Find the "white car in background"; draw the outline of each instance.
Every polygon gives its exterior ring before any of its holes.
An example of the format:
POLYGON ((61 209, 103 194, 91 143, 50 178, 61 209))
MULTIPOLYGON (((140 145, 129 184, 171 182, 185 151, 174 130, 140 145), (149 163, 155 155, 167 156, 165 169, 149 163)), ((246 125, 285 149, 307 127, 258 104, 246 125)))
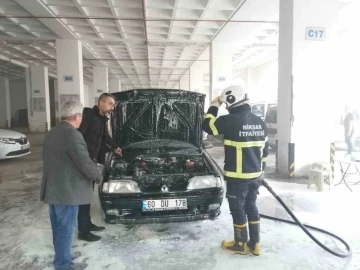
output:
POLYGON ((264 120, 267 127, 268 137, 268 142, 269 146, 273 149, 276 149, 277 147, 277 143, 276 143, 278 136, 277 131, 278 133, 277 122, 277 108, 279 108, 275 105, 273 106, 268 107, 267 112, 266 110, 265 120, 264 120))
POLYGON ((252 112, 252 113, 259 117, 263 120, 265 120, 266 115, 269 108, 276 106, 276 103, 262 102, 258 102, 256 103, 252 103, 250 104, 252 112))
POLYGON ((0 129, 0 159, 6 159, 20 157, 30 154, 30 143, 25 135, 21 133, 9 130, 0 129))

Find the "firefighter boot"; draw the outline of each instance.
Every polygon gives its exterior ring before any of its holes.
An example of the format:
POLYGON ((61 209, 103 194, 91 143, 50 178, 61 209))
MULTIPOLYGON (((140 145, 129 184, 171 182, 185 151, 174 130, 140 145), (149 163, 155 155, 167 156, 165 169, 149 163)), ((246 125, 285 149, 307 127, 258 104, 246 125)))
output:
POLYGON ((242 225, 240 225, 234 224, 234 241, 228 241, 224 240, 221 245, 224 249, 240 254, 245 255, 248 253, 248 249, 247 244, 248 238, 247 225, 246 223, 242 225))
POLYGON ((260 243, 260 221, 254 221, 250 222, 249 220, 249 231, 250 239, 248 243, 248 247, 251 253, 256 256, 260 255, 260 246, 259 241, 260 243))

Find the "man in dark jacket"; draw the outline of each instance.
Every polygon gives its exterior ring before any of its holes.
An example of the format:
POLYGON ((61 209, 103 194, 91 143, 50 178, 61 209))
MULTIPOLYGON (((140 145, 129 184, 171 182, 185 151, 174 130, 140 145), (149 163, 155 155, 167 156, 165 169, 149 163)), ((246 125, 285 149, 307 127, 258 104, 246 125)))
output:
MULTIPOLYGON (((83 136, 88 148, 89 154, 94 163, 98 163, 105 164, 105 153, 108 145, 114 150, 115 154, 121 155, 121 150, 114 140, 109 135, 107 127, 108 118, 106 115, 114 109, 115 99, 111 94, 105 93, 99 96, 98 105, 92 108, 84 108, 83 116, 83 120, 79 129, 79 130, 83 136)), ((91 233, 91 231, 101 231, 106 228, 97 226, 91 222, 90 209, 90 204, 79 205, 78 222, 78 239, 91 242, 100 240, 100 237, 91 233)))
POLYGON ((214 99, 205 117, 203 124, 204 131, 212 135, 224 134, 225 163, 224 166, 224 178, 227 183, 227 197, 231 214, 232 214, 234 231, 234 241, 222 241, 222 247, 229 251, 241 254, 247 254, 249 249, 255 255, 260 255, 260 218, 256 203, 258 190, 261 185, 267 157, 268 155, 268 143, 266 126, 262 119, 251 113, 250 101, 246 92, 241 86, 233 85, 224 90, 220 97, 214 99), (225 103, 230 114, 216 118, 221 103, 225 103), (250 240, 248 237, 248 227, 249 228, 250 240))
POLYGON ((76 130, 82 121, 83 105, 76 101, 70 101, 63 104, 61 111, 62 122, 47 133, 43 148, 43 162, 44 164, 40 200, 49 205, 49 211, 53 235, 53 243, 55 251, 54 265, 56 270, 84 269, 87 264, 75 264, 71 265, 71 249, 73 230, 76 225, 76 219, 78 212, 78 205, 87 204, 91 202, 93 194, 92 182, 101 183, 102 177, 96 165, 90 158, 88 152, 86 144, 81 133, 76 130))

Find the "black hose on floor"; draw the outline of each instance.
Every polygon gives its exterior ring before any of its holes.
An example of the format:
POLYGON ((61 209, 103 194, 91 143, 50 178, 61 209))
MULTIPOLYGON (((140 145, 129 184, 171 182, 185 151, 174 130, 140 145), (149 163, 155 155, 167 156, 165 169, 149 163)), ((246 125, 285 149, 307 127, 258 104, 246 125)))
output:
POLYGON ((313 241, 325 250, 335 256, 343 258, 349 257, 352 253, 352 250, 348 243, 338 236, 327 231, 319 228, 308 225, 306 225, 302 224, 282 200, 273 190, 265 180, 264 181, 263 179, 262 184, 277 200, 284 208, 287 212, 293 219, 295 222, 274 217, 261 214, 259 215, 263 218, 286 223, 294 225, 298 225, 313 241), (346 249, 347 249, 347 253, 339 253, 334 251, 327 247, 318 240, 311 234, 307 228, 326 234, 338 240, 345 245, 346 249))

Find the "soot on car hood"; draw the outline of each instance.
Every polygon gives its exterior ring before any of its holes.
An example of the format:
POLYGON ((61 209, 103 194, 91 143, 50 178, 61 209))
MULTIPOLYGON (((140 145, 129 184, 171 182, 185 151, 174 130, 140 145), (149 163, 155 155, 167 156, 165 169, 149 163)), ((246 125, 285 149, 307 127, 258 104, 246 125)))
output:
POLYGON ((123 147, 134 143, 143 141, 164 139, 181 141, 190 143, 197 147, 202 147, 202 123, 204 115, 204 105, 205 95, 200 93, 178 90, 154 89, 143 89, 139 90, 132 90, 120 92, 114 94, 117 102, 112 117, 112 121, 113 137, 119 145, 123 147))

